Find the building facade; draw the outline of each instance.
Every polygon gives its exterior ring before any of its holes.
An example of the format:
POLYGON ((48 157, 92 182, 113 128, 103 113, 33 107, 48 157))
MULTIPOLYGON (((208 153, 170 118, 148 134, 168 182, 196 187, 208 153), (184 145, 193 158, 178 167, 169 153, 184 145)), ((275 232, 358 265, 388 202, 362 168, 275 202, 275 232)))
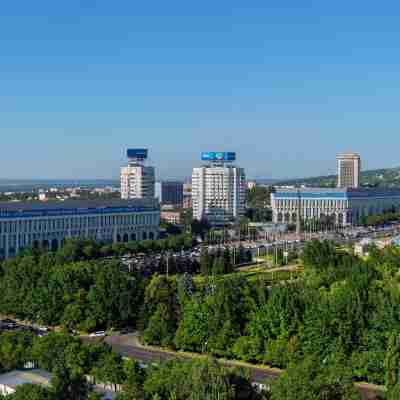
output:
POLYGON ((156 183, 156 196, 162 205, 172 205, 178 207, 183 207, 183 182, 175 181, 164 181, 156 183))
POLYGON ((361 163, 361 158, 359 154, 353 153, 344 153, 337 156, 338 174, 338 188, 360 188, 361 163))
POLYGON ((257 186, 257 182, 255 181, 247 181, 247 188, 248 190, 252 190, 256 188, 257 186))
POLYGON ((361 189, 343 188, 333 189, 315 188, 313 189, 279 189, 274 193, 271 194, 271 203, 273 214, 273 222, 280 223, 296 224, 299 215, 301 221, 314 220, 320 220, 328 216, 337 225, 342 226, 359 224, 365 216, 381 214, 389 210, 400 211, 400 190, 361 189))
POLYGON ((198 220, 206 219, 212 226, 222 226, 233 222, 244 215, 245 207, 246 182, 244 169, 236 167, 233 163, 237 156, 233 153, 203 153, 202 160, 207 162, 207 164, 193 170, 192 183, 193 217, 198 220))
POLYGON ((190 183, 185 183, 183 186, 183 209, 191 209, 193 208, 192 195, 192 184, 190 183))
POLYGON ((181 225, 183 221, 182 214, 180 211, 163 211, 165 210, 161 211, 161 220, 167 222, 171 224, 177 225, 181 225))
POLYGON ((127 152, 128 162, 128 166, 121 168, 121 198, 126 200, 131 199, 150 199, 155 197, 155 167, 144 165, 148 157, 148 149, 129 149, 127 152))
POLYGON ((17 255, 23 248, 46 248, 55 250, 61 246, 66 238, 83 238, 112 243, 151 239, 157 239, 159 234, 160 212, 158 202, 154 199, 136 200, 85 201, 73 200, 67 201, 15 203, 0 203, 0 258, 7 258, 17 255))

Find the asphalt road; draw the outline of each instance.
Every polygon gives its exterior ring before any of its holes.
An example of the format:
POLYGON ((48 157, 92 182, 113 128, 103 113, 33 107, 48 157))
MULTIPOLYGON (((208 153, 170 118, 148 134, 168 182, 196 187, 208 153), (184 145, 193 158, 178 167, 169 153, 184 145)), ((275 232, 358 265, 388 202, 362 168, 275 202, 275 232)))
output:
MULTIPOLYGON (((138 347, 135 347, 130 345, 118 344, 109 340, 106 341, 120 354, 125 357, 132 358, 147 364, 163 362, 163 361, 181 359, 179 360, 186 361, 191 358, 186 355, 180 355, 175 353, 159 352, 153 350, 149 350, 138 347)), ((272 372, 266 371, 262 369, 253 368, 251 369, 252 375, 252 381, 259 383, 263 383, 269 380, 277 379, 281 375, 277 372, 272 372)), ((234 366, 234 365, 227 363, 227 365, 234 366)))
MULTIPOLYGON (((158 351, 152 348, 148 348, 137 345, 131 343, 127 344, 125 339, 120 336, 110 336, 105 339, 107 343, 111 345, 118 353, 125 357, 132 358, 146 364, 158 363, 169 360, 179 360, 186 361, 192 358, 190 355, 164 351, 158 351)), ((255 367, 248 367, 250 370, 253 382, 264 384, 269 381, 276 380, 281 374, 281 372, 277 370, 270 370, 254 366, 255 367)), ((380 389, 372 385, 366 384, 357 384, 356 386, 362 396, 362 400, 377 400, 382 393, 380 389)), ((229 367, 237 367, 237 365, 233 362, 226 361, 224 364, 229 367)), ((97 339, 86 339, 86 341, 99 340, 97 339)))

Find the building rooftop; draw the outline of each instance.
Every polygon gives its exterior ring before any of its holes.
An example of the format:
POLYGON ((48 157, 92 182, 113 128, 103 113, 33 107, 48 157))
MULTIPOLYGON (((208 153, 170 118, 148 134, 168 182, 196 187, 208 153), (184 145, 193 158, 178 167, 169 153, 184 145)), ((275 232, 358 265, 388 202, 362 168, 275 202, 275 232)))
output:
POLYGON ((37 370, 24 371, 20 371, 16 370, 11 372, 0 375, 0 385, 2 385, 12 389, 16 389, 16 387, 25 384, 36 384, 48 387, 50 384, 51 378, 51 374, 47 372, 42 370, 36 369, 37 370))
POLYGON ((337 155, 337 159, 350 158, 352 159, 357 158, 357 159, 362 157, 357 153, 351 152, 347 152, 345 153, 340 153, 337 155))
POLYGON ((72 210, 76 210, 114 208, 158 208, 158 203, 156 199, 134 199, 128 200, 113 199, 109 200, 76 200, 56 201, 40 202, 42 201, 20 202, 0 202, 0 211, 18 212, 31 211, 72 210))
POLYGON ((326 197, 333 198, 357 198, 380 197, 400 196, 400 189, 364 188, 278 188, 275 193, 270 194, 274 197, 287 197, 294 198, 300 195, 301 197, 318 198, 326 197))

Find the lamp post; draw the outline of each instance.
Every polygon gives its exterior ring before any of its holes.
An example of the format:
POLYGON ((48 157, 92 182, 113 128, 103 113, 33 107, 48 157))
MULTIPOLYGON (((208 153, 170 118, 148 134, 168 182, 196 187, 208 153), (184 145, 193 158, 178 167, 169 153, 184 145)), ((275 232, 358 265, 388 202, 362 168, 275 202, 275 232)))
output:
POLYGON ((301 230, 301 193, 299 187, 297 190, 297 200, 298 206, 297 210, 296 223, 296 234, 299 240, 300 240, 301 230))

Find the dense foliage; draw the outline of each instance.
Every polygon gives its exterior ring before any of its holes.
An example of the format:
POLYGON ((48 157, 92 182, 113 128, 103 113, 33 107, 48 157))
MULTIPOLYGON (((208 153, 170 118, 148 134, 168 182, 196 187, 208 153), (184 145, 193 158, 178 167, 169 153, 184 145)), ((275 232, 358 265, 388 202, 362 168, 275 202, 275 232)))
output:
POLYGON ((95 261, 60 263, 56 255, 47 253, 37 257, 32 255, 9 260, 3 263, 0 270, 0 313, 14 315, 18 317, 40 322, 49 325, 57 325, 62 324, 70 328, 77 328, 88 331, 92 331, 99 328, 115 327, 135 324, 142 294, 142 283, 141 278, 130 275, 122 271, 119 262, 113 261, 103 262, 95 261))
POLYGON ((383 214, 377 215, 375 215, 365 216, 362 220, 363 225, 368 226, 377 226, 392 222, 396 222, 400 221, 400 214, 396 212, 392 211, 388 211, 383 214))
POLYGON ((246 202, 246 209, 247 207, 246 217, 252 222, 266 222, 272 220, 272 212, 270 208, 271 198, 271 193, 275 190, 271 187, 259 186, 255 186, 255 187, 247 191, 246 202))
MULTIPOLYGON (((300 280, 272 284, 262 278, 250 280, 230 272, 233 264, 231 254, 222 252, 217 256, 202 252, 202 280, 189 274, 172 276, 156 275, 148 280, 123 271, 118 262, 97 260, 81 261, 56 254, 27 255, 2 263, 0 274, 0 312, 73 328, 92 329, 136 324, 145 343, 268 365, 288 370, 272 387, 271 399, 356 399, 351 382, 364 381, 387 385, 389 399, 397 399, 400 389, 400 249, 392 246, 381 251, 372 247, 368 260, 359 259, 345 250, 338 250, 332 243, 315 241, 307 244, 303 253, 304 274, 300 280), (303 385, 309 385, 308 392, 300 391, 303 385)), ((141 398, 177 399, 185 397, 202 400, 201 394, 191 398, 187 393, 194 390, 213 393, 213 388, 200 387, 195 380, 208 375, 215 386, 221 388, 222 398, 239 398, 232 391, 229 375, 226 371, 214 376, 219 367, 212 363, 195 367, 176 364, 152 369, 151 377, 132 377, 130 384, 135 395, 124 394, 123 400, 141 398), (183 376, 190 376, 194 379, 183 385, 183 376), (145 386, 148 379, 154 380, 145 386)), ((67 366, 67 372, 60 367, 59 375, 68 377, 71 369, 87 374, 85 360, 97 357, 73 350, 73 360, 68 358, 69 351, 58 351, 60 347, 78 346, 64 337, 50 336, 36 343, 30 336, 22 334, 7 342, 7 334, 0 343, 0 366, 4 370, 18 367, 33 357, 43 368, 53 371, 56 366, 67 366)), ((114 384, 124 384, 122 368, 97 369, 90 372, 114 384)), ((118 365, 114 354, 105 365, 118 365)))
POLYGON ((242 400, 257 400, 262 398, 250 384, 249 376, 243 372, 224 368, 214 360, 187 362, 169 362, 146 369, 141 368, 138 363, 132 360, 124 360, 105 344, 83 344, 79 339, 63 334, 51 334, 43 338, 38 338, 26 333, 2 333, 0 337, 0 372, 8 371, 17 368, 22 368, 27 361, 53 374, 49 388, 32 385, 20 385, 15 394, 6 399, 15 400, 93 400, 100 398, 93 391, 93 384, 112 386, 118 393, 117 400, 150 400, 154 399, 167 400, 173 399, 242 400))
MULTIPOLYGON (((361 172, 361 185, 367 187, 394 188, 400 188, 400 167, 396 168, 390 168, 374 170, 364 171, 361 172)), ((303 185, 314 187, 336 187, 337 183, 337 175, 330 175, 326 176, 322 176, 300 179, 293 179, 277 182, 278 185, 285 186, 287 185, 299 187, 303 185)))
POLYGON ((200 352, 285 368, 309 356, 321 363, 331 363, 340 360, 349 368, 354 379, 392 386, 399 384, 400 368, 400 316, 398 311, 400 302, 400 250, 392 247, 382 251, 373 250, 369 261, 363 261, 345 252, 340 252, 329 242, 312 242, 306 246, 304 253, 305 274, 303 280, 269 287, 262 280, 251 283, 237 276, 215 281, 211 276, 205 286, 192 289, 188 295, 180 295, 176 285, 163 281, 161 277, 154 277, 148 288, 145 298, 144 338, 147 343, 167 345, 180 350, 200 352))
MULTIPOLYGON (((192 248, 193 244, 192 236, 187 234, 173 235, 164 239, 122 242, 113 244, 98 242, 92 240, 72 239, 66 241, 63 246, 56 254, 57 260, 64 262, 91 260, 107 257, 131 255, 142 253, 146 254, 161 253, 169 251, 179 251, 192 248)), ((28 254, 33 253, 29 249, 28 254)))
POLYGON ((0 372, 6 372, 17 368, 22 370, 27 362, 52 374, 51 387, 47 388, 31 385, 19 386, 15 394, 6 398, 12 400, 22 399, 43 400, 93 400, 97 398, 92 389, 92 385, 86 377, 91 376, 93 381, 108 384, 122 384, 126 376, 124 370, 124 363, 121 357, 112 351, 110 347, 104 344, 84 345, 80 339, 64 334, 52 333, 45 337, 41 338, 34 336, 30 333, 18 332, 16 333, 0 333, 0 372))

